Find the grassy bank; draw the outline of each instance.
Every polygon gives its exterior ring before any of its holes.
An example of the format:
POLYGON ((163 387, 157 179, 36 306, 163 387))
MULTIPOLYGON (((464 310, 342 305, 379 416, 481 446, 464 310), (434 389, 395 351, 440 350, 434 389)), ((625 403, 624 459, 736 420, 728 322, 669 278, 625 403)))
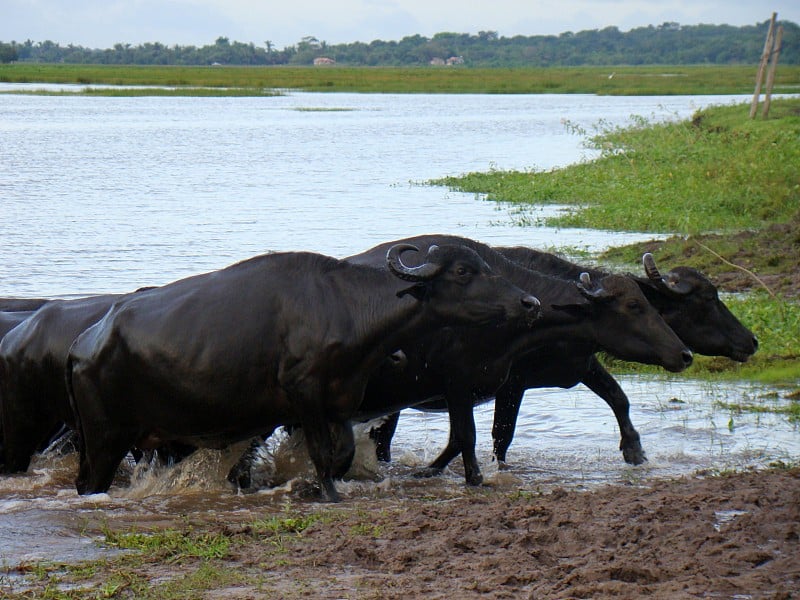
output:
MULTIPOLYGON (((551 203, 574 207, 564 215, 546 220, 547 225, 562 227, 587 227, 620 231, 673 232, 676 236, 613 250, 595 259, 601 264, 615 264, 639 273, 642 252, 651 250, 664 268, 683 264, 697 267, 712 277, 723 291, 754 293, 727 300, 736 315, 760 337, 760 350, 746 366, 726 360, 700 357, 687 376, 734 377, 795 383, 800 381, 800 304, 800 265, 800 100, 774 101, 769 119, 748 119, 748 105, 714 107, 700 112, 688 121, 654 124, 641 120, 626 129, 600 127, 589 143, 601 153, 597 160, 547 172, 494 171, 447 178, 431 182, 463 191, 487 194, 490 199, 514 202, 521 206, 551 203)), ((631 365, 608 361, 617 370, 640 369, 631 365)), ((518 219, 526 224, 524 209, 518 219)))
MULTIPOLYGON (((64 83, 90 86, 99 84, 124 85, 178 86, 191 96, 193 87, 214 88, 249 89, 255 94, 264 89, 290 89, 333 92, 412 93, 586 93, 612 95, 731 94, 752 93, 755 77, 756 66, 677 66, 486 69, 424 67, 414 68, 369 67, 244 67, 214 66, 206 67, 81 65, 16 63, 0 65, 0 82, 19 83, 64 83)), ((800 89, 800 66, 783 66, 777 71, 775 93, 797 93, 800 89)))

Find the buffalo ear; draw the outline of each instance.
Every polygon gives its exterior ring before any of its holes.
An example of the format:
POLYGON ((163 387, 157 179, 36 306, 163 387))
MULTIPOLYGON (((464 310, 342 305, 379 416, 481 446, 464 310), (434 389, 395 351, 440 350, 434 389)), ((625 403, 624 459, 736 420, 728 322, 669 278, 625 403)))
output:
POLYGON ((406 295, 410 295, 416 299, 416 300, 421 301, 424 299, 427 290, 424 282, 419 282, 407 288, 401 290, 396 293, 397 298, 401 298, 406 295))

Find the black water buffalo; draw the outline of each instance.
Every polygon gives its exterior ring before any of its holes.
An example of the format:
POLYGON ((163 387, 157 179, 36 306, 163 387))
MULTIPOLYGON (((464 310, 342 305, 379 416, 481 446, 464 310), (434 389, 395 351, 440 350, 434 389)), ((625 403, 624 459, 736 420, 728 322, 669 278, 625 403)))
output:
MULTIPOLYGON (((659 271, 651 254, 642 256, 646 277, 633 277, 649 301, 659 312, 667 323, 693 352, 706 355, 723 356, 742 362, 747 360, 758 348, 757 339, 730 311, 720 299, 717 288, 697 270, 689 267, 677 267, 663 276, 659 271)), ((493 426, 494 454, 498 461, 505 462, 508 448, 512 441, 518 414, 525 389, 547 386, 570 387, 582 383, 606 401, 612 409, 619 425, 621 437, 620 448, 626 461, 637 465, 645 460, 639 436, 630 419, 628 398, 618 383, 592 354, 586 361, 568 350, 560 354, 554 354, 549 362, 552 366, 550 374, 530 377, 529 372, 515 373, 497 393, 493 426)), ((607 272, 577 265, 552 254, 525 247, 503 248, 499 246, 498 251, 518 264, 547 273, 569 278, 586 271, 593 277, 602 278, 607 272)), ((533 372, 543 367, 541 362, 532 363, 533 372)))
MULTIPOLYGON (((9 332, 34 313, 32 311, 18 311, 14 312, 0 311, 0 341, 9 332)), ((2 428, 0 426, 0 464, 1 466, 4 454, 4 449, 2 428)))
POLYGON ((494 273, 474 251, 460 246, 432 246, 419 266, 407 267, 400 254, 415 247, 403 244, 386 249, 382 262, 388 269, 359 266, 313 253, 280 253, 255 257, 222 270, 184 279, 119 302, 95 325, 80 335, 70 350, 67 371, 79 433, 80 465, 76 486, 80 495, 107 491, 116 467, 131 445, 145 448, 172 440, 196 446, 217 447, 273 431, 279 425, 302 425, 324 495, 330 500, 339 499, 333 480, 348 469, 354 449, 350 418, 361 402, 368 376, 389 353, 426 332, 448 323, 494 323, 510 320, 525 323, 539 312, 539 301, 494 273))
MULTIPOLYGON (((524 390, 540 387, 572 387, 581 382, 603 398, 613 409, 621 431, 620 449, 626 462, 640 465, 645 459, 638 433, 629 419, 629 403, 626 395, 614 378, 604 369, 593 353, 587 355, 586 351, 567 340, 551 346, 545 355, 532 353, 522 358, 512 369, 507 380, 496 392, 493 432, 495 458, 504 463, 513 435, 524 390)), ((719 299, 717 291, 710 281, 694 269, 680 267, 663 276, 659 273, 651 256, 644 255, 646 278, 632 277, 648 299, 689 348, 703 354, 727 356, 737 360, 744 360, 758 348, 756 338, 730 312, 719 299)), ((567 279, 578 277, 587 271, 592 279, 601 279, 609 274, 603 271, 579 266, 554 255, 524 247, 505 248, 497 246, 497 251, 521 266, 567 279)), ((378 456, 383 460, 390 459, 390 441, 397 423, 397 415, 393 415, 387 422, 373 432, 378 448, 378 456)), ((450 459, 451 450, 438 459, 438 465, 445 465, 450 459)), ((439 408, 435 403, 429 408, 439 408)))
POLYGON ((32 455, 45 447, 54 434, 65 424, 74 427, 65 381, 65 365, 69 347, 80 333, 103 316, 120 295, 103 295, 71 300, 54 300, 47 303, 7 334, 0 343, 0 412, 4 444, 2 471, 12 473, 27 470, 32 455))
MULTIPOLYGON (((595 281, 585 274, 578 280, 570 282, 521 267, 484 244, 463 238, 444 235, 426 235, 400 241, 404 243, 460 243, 472 248, 497 271, 523 289, 535 289, 543 305, 543 316, 530 331, 486 327, 449 328, 415 340, 401 348, 406 360, 405 368, 390 367, 381 369, 371 378, 359 413, 362 418, 424 403, 427 408, 447 408, 450 416, 450 441, 445 452, 421 474, 436 474, 458 453, 462 453, 467 483, 478 484, 481 478, 475 454, 475 428, 472 410, 474 404, 490 400, 514 373, 523 370, 536 374, 553 369, 549 358, 565 349, 567 356, 576 355, 585 359, 601 349, 621 358, 660 365, 672 371, 680 371, 691 363, 691 353, 649 304, 636 283, 621 275, 608 275, 595 281)), ((375 434, 380 458, 387 460, 394 420, 375 434)), ((378 264, 387 247, 381 245, 346 260, 364 264, 378 264)))
POLYGON ((0 311, 10 312, 29 311, 35 311, 50 300, 38 298, 0 298, 0 311))
POLYGON ((35 311, 14 311, 10 312, 6 311, 0 311, 0 340, 9 332, 32 315, 33 315, 35 311))

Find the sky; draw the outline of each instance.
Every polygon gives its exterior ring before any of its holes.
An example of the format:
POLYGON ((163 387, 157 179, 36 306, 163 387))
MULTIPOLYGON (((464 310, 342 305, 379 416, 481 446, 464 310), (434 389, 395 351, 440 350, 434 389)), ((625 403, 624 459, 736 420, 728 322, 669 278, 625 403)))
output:
POLYGON ((481 31, 495 31, 502 37, 560 34, 615 26, 624 31, 643 26, 674 22, 684 25, 709 24, 752 25, 766 21, 777 11, 778 19, 800 23, 800 0, 681 0, 561 0, 554 2, 535 0, 329 0, 205 0, 0 0, 0 42, 51 41, 64 45, 73 44, 91 48, 109 48, 118 42, 136 45, 148 42, 158 42, 168 45, 208 45, 222 35, 230 40, 264 46, 268 40, 277 50, 293 45, 308 35, 329 44, 398 40, 417 33, 428 38, 439 32, 476 34, 481 31))

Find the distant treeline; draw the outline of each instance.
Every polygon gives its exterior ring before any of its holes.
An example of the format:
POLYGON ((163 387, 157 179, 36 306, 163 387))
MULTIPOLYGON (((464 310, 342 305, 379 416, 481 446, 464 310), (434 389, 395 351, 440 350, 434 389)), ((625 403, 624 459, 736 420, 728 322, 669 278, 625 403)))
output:
MULTIPOLYGON (((93 49, 74 45, 62 46, 51 41, 0 42, 0 63, 11 61, 89 64, 186 65, 307 65, 322 57, 347 66, 406 66, 436 64, 455 64, 478 67, 534 67, 591 65, 704 64, 746 64, 758 62, 764 47, 768 21, 751 26, 707 25, 683 26, 674 22, 622 31, 615 27, 551 35, 501 37, 494 31, 482 31, 477 34, 439 33, 430 38, 419 35, 409 36, 397 41, 358 42, 330 45, 313 37, 306 37, 294 45, 278 49, 268 40, 261 46, 233 41, 221 36, 213 44, 199 47, 147 43, 135 46, 120 43, 109 49, 93 49)), ((784 34, 780 63, 800 65, 800 26, 783 20, 784 34)))

